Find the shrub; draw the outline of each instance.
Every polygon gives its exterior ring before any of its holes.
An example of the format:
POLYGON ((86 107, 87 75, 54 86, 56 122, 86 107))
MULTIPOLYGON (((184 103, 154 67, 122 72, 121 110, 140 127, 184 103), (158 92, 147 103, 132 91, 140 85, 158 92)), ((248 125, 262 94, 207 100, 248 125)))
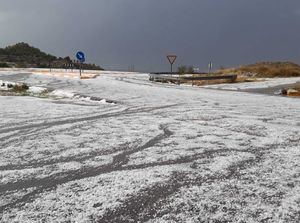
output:
POLYGON ((13 88, 13 85, 11 84, 7 84, 7 88, 13 88))
POLYGON ((187 70, 186 66, 179 66, 178 69, 178 73, 181 75, 185 74, 187 70))
POLYGON ((0 62, 0 68, 9 68, 10 67, 7 63, 3 62, 0 62))
POLYGON ((194 74, 194 67, 193 66, 189 66, 187 70, 187 73, 190 74, 194 74))
POLYGON ((180 75, 187 74, 193 74, 194 72, 194 68, 193 66, 189 66, 183 65, 178 67, 178 72, 180 75))
POLYGON ((13 86, 13 90, 19 92, 25 91, 29 89, 29 86, 25 84, 20 84, 22 85, 15 85, 13 86))

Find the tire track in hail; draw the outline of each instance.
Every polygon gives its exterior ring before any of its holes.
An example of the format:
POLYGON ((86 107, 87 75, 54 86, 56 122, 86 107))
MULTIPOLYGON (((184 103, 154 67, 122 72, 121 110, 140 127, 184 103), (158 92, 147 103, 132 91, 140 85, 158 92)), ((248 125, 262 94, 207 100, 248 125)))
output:
MULTIPOLYGON (((46 166, 58 164, 62 163, 75 162, 83 162, 92 158, 100 156, 104 156, 113 154, 119 152, 123 151, 124 149, 129 147, 129 143, 124 143, 124 144, 109 150, 99 151, 93 151, 86 153, 82 153, 75 155, 71 155, 66 157, 54 158, 47 159, 41 160, 32 160, 28 163, 17 165, 9 164, 11 165, 0 166, 0 171, 23 170, 23 169, 34 168, 41 168, 46 166)), ((53 156, 53 154, 50 155, 53 156)), ((135 143, 130 143, 133 144, 135 143)))
POLYGON ((217 175, 219 174, 203 177, 198 177, 194 179, 188 178, 184 172, 174 172, 171 177, 167 182, 159 183, 147 188, 141 190, 129 198, 119 206, 115 209, 111 209, 106 212, 103 216, 97 219, 97 222, 102 223, 121 222, 125 223, 138 222, 146 222, 152 219, 162 217, 163 215, 159 215, 158 212, 166 203, 168 198, 180 190, 183 186, 191 186, 195 185, 200 186, 204 183, 212 183, 224 179, 228 179, 233 178, 238 176, 237 172, 243 168, 248 168, 254 165, 261 160, 261 156, 259 159, 250 159, 240 163, 230 166, 228 173, 223 175, 217 175))
POLYGON ((19 181, 15 183, 10 183, 0 186, 0 193, 4 193, 10 191, 16 191, 25 189, 30 188, 37 188, 32 192, 13 202, 6 205, 0 207, 0 213, 7 209, 9 209, 24 205, 25 204, 34 200, 37 195, 43 192, 56 189, 58 185, 64 184, 73 181, 98 176, 103 174, 112 172, 122 170, 122 166, 128 163, 129 159, 128 157, 133 154, 140 151, 153 146, 166 138, 170 137, 173 133, 164 125, 160 125, 159 129, 163 131, 163 133, 159 134, 148 141, 144 144, 135 148, 127 150, 125 148, 123 153, 115 156, 112 163, 98 167, 89 167, 65 173, 61 173, 54 176, 48 177, 41 179, 35 179, 31 180, 19 181))
MULTIPOLYGON (((42 126, 44 127, 28 129, 19 130, 18 129, 16 133, 11 134, 8 136, 1 138, 0 137, 0 142, 1 146, 0 150, 5 148, 6 147, 12 145, 10 144, 14 144, 14 147, 22 146, 20 144, 22 144, 25 140, 32 139, 32 138, 36 140, 37 138, 35 137, 45 137, 42 135, 43 136, 39 136, 40 132, 41 131, 50 129, 46 126, 42 126), (1 139, 4 139, 3 143, 1 145, 1 139)), ((60 133, 63 131, 70 131, 75 129, 79 129, 85 126, 87 124, 83 123, 81 123, 74 126, 66 127, 61 127, 57 130, 47 132, 47 136, 49 137, 50 136, 58 134, 56 133, 60 133)), ((0 168, 1 170, 1 166, 0 168)))
POLYGON ((59 120, 57 121, 40 123, 28 125, 3 129, 0 130, 0 134, 7 133, 13 131, 23 130, 42 127, 49 127, 61 125, 77 123, 77 122, 90 121, 98 119, 106 118, 115 117, 123 115, 127 115, 141 113, 145 113, 157 110, 173 107, 180 105, 178 104, 171 104, 173 105, 169 105, 154 107, 148 107, 133 109, 127 108, 121 111, 110 113, 108 113, 97 115, 85 117, 68 119, 64 120, 59 120))
MULTIPOLYGON (((110 209, 101 217, 97 218, 97 222, 102 223, 121 222, 125 223, 136 222, 146 222, 153 219, 162 217, 165 213, 157 213, 166 203, 168 198, 180 190, 180 188, 187 186, 202 186, 203 183, 212 183, 232 179, 239 179, 242 175, 241 171, 252 167, 258 164, 264 160, 267 154, 271 151, 282 147, 284 144, 272 144, 262 148, 251 148, 245 152, 251 153, 255 156, 233 164, 226 168, 225 174, 216 173, 211 175, 201 176, 194 178, 188 178, 184 172, 180 172, 178 171, 173 173, 167 182, 157 183, 150 187, 142 189, 137 193, 131 196, 116 208, 110 209)), ((222 149, 220 152, 224 152, 222 149)))

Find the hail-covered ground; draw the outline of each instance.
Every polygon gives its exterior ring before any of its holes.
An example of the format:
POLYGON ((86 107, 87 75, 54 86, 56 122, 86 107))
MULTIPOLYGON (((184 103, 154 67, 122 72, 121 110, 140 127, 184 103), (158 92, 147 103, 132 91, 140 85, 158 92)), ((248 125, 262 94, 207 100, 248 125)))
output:
POLYGON ((54 77, 15 71, 0 72, 0 80, 29 84, 33 93, 47 89, 48 94, 27 96, 0 96, 0 222, 147 222, 151 223, 178 222, 278 222, 295 223, 300 221, 300 99, 241 92, 153 83, 149 82, 147 74, 111 73, 103 73, 95 79, 84 80, 54 77))

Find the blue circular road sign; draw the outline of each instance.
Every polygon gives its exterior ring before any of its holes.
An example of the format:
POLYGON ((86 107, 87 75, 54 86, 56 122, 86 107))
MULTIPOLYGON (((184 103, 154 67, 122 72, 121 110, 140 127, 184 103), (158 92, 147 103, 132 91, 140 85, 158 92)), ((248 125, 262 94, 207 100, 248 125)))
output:
POLYGON ((81 63, 85 62, 85 56, 83 52, 80 51, 76 53, 76 57, 81 63))

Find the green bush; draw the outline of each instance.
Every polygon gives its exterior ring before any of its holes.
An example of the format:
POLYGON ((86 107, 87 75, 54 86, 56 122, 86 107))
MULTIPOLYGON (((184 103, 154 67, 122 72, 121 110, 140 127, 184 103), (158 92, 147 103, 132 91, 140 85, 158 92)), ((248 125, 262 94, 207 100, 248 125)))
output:
POLYGON ((0 62, 0 68, 9 68, 10 67, 7 63, 3 62, 0 62))
POLYGON ((187 70, 186 66, 179 66, 178 69, 178 73, 181 75, 185 74, 187 71, 187 70))
POLYGON ((187 74, 192 74, 194 73, 194 69, 193 66, 189 66, 183 65, 178 67, 178 72, 180 75, 187 74))

